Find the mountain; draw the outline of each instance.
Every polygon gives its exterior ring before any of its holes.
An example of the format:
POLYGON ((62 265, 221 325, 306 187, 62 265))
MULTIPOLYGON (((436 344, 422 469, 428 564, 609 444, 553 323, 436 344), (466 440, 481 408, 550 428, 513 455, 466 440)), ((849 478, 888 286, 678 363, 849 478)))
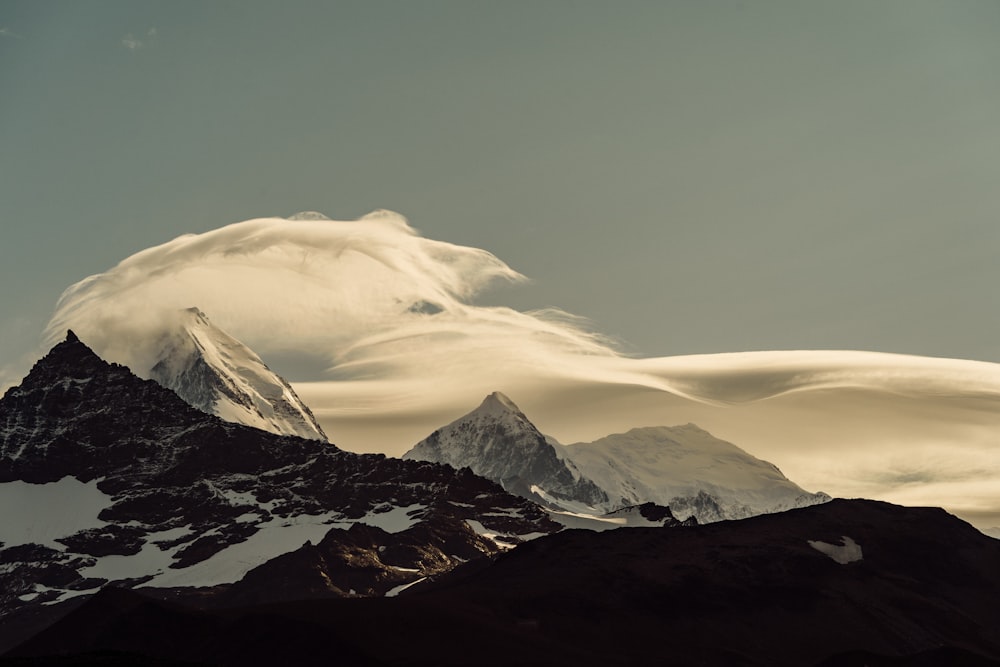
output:
POLYGON ((9 389, 0 401, 0 644, 6 631, 31 626, 31 618, 48 619, 53 605, 110 586, 167 591, 176 599, 193 596, 203 604, 344 596, 377 596, 560 528, 537 505, 504 492, 499 486, 470 472, 433 464, 349 453, 318 440, 276 435, 198 411, 154 381, 140 379, 124 366, 105 363, 71 332, 35 365, 19 386, 9 389))
POLYGON ((636 428, 622 434, 613 434, 592 442, 567 445, 564 450, 566 457, 575 463, 577 469, 603 489, 614 502, 627 505, 649 502, 669 506, 677 518, 696 517, 699 523, 743 518, 826 502, 831 498, 824 493, 809 493, 785 477, 776 466, 753 456, 733 444, 719 439, 693 424, 680 426, 636 428))
POLYGON ((322 664, 439 666, 475 665, 618 666, 645 664, 728 666, 983 666, 1000 664, 1000 567, 1000 544, 940 509, 901 507, 875 501, 837 500, 777 514, 673 530, 650 528, 607 532, 565 531, 534 540, 493 558, 476 560, 392 598, 307 600, 215 610, 150 598, 145 592, 108 589, 8 655, 0 666, 95 664, 94 657, 117 656, 125 664, 163 664, 154 661, 186 661, 206 665, 322 664))
POLYGON ((498 391, 486 396, 479 407, 455 421, 437 430, 404 454, 403 459, 446 463, 457 469, 467 467, 477 474, 498 482, 508 491, 547 506, 563 509, 570 507, 594 512, 598 508, 608 509, 608 495, 590 480, 583 476, 573 463, 559 456, 559 450, 548 441, 509 398, 498 391))
POLYGON ((259 356, 244 344, 211 323, 206 315, 196 308, 182 310, 179 319, 171 324, 158 342, 158 353, 148 373, 149 378, 172 390, 194 407, 234 423, 241 423, 282 435, 292 435, 326 441, 327 437, 307 406, 303 404, 289 384, 266 366, 259 356))
POLYGON ((650 503, 668 507, 678 520, 694 517, 699 523, 741 518, 829 501, 827 494, 806 492, 783 475, 778 468, 694 426, 639 428, 592 442, 565 446, 540 432, 508 397, 496 392, 488 396, 478 408, 427 437, 402 456, 406 459, 446 463, 456 468, 468 467, 474 472, 500 483, 507 491, 535 501, 557 512, 552 517, 570 527, 595 526, 590 519, 616 509, 650 503), (584 524, 578 514, 588 515, 584 524))

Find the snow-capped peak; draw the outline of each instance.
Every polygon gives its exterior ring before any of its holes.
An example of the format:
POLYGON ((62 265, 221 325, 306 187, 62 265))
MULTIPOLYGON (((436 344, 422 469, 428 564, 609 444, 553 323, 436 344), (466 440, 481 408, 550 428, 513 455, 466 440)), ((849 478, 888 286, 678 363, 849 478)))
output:
POLYGON ((405 453, 404 458, 447 463, 457 468, 468 467, 476 473, 498 482, 507 490, 553 509, 579 514, 602 514, 610 510, 652 502, 670 508, 678 519, 694 518, 700 523, 740 518, 825 502, 830 497, 821 493, 809 493, 785 477, 776 466, 712 435, 695 424, 635 428, 626 433, 609 435, 594 442, 563 445, 539 432, 519 408, 500 391, 487 396, 476 409, 434 433, 405 453))
POLYGON ((759 459, 731 443, 719 439, 694 424, 670 427, 663 426, 634 428, 626 433, 613 434, 589 443, 579 443, 565 446, 563 452, 583 474, 591 478, 617 502, 628 505, 652 502, 670 507, 678 518, 696 517, 699 523, 740 518, 826 502, 830 497, 822 493, 809 493, 787 478, 772 463, 759 459))
POLYGON ((422 460, 448 464, 456 468, 468 467, 475 473, 498 482, 508 491, 548 506, 561 506, 560 501, 570 501, 592 507, 604 506, 608 499, 606 494, 580 473, 573 464, 559 456, 558 447, 541 434, 512 400, 500 392, 493 392, 474 410, 431 434, 404 455, 403 459, 422 460))
POLYGON ((516 404, 504 394, 498 391, 495 391, 487 396, 476 410, 475 410, 467 416, 478 415, 484 415, 501 416, 513 414, 515 416, 523 418, 525 417, 516 404))
POLYGON ((292 435, 326 441, 327 437, 309 409, 301 401, 286 381, 269 369, 259 356, 248 347, 210 322, 207 316, 197 307, 182 310, 179 318, 162 337, 157 358, 148 375, 165 387, 173 390, 191 405, 228 421, 245 424, 283 435, 292 435))

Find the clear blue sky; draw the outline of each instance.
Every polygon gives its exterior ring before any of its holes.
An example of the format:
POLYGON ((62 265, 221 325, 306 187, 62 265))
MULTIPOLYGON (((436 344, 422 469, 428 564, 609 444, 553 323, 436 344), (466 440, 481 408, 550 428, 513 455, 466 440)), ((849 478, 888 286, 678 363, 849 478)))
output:
POLYGON ((619 337, 642 356, 766 349, 863 349, 1000 361, 1000 223, 1000 3, 963 1, 499 2, 36 1, 0 0, 0 369, 24 363, 63 288, 148 246, 243 219, 313 209, 344 220, 380 207, 399 211, 428 237, 488 249, 535 282, 491 294, 491 301, 524 308, 554 305, 594 320, 596 329, 619 337))

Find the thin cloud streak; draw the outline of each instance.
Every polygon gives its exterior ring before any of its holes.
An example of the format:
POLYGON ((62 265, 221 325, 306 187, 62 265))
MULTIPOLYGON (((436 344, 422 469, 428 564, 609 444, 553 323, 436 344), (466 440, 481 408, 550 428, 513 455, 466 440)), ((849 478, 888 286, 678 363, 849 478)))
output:
POLYGON ((180 309, 195 306, 269 361, 295 357, 297 369, 308 369, 308 383, 271 361, 294 385, 336 443, 348 449, 400 454, 430 431, 474 407, 485 394, 498 389, 510 395, 543 430, 564 442, 589 440, 633 427, 693 422, 780 466, 790 478, 812 490, 963 507, 981 512, 1000 507, 1000 469, 994 435, 1000 431, 1000 364, 851 351, 762 352, 639 359, 620 355, 612 341, 594 332, 588 322, 558 310, 527 312, 474 305, 475 296, 497 283, 518 283, 526 279, 488 251, 423 238, 398 214, 380 211, 355 221, 266 218, 237 223, 199 235, 187 235, 135 254, 104 273, 87 278, 66 290, 46 331, 47 344, 54 344, 71 327, 101 355, 145 375, 155 360, 157 335, 180 309))
POLYGON ((126 34, 121 41, 122 46, 133 52, 143 48, 148 44, 154 41, 158 34, 157 28, 153 27, 147 30, 145 34, 145 39, 141 39, 134 36, 131 32, 126 34))

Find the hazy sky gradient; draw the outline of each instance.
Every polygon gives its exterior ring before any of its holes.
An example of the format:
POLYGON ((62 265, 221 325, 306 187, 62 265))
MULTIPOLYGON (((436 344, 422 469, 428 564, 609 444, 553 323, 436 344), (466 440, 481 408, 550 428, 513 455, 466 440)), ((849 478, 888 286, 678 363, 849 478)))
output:
POLYGON ((6 0, 0 6, 0 204, 4 228, 0 252, 0 365, 12 365, 33 346, 62 288, 142 248, 238 220, 313 208, 346 220, 380 207, 398 210, 428 237, 490 250, 534 282, 489 297, 520 308, 554 305, 586 317, 642 355, 769 349, 864 349, 1000 361, 1000 313, 994 296, 1000 272, 1000 122, 1000 4, 993 2, 592 2, 45 2, 6 0))

